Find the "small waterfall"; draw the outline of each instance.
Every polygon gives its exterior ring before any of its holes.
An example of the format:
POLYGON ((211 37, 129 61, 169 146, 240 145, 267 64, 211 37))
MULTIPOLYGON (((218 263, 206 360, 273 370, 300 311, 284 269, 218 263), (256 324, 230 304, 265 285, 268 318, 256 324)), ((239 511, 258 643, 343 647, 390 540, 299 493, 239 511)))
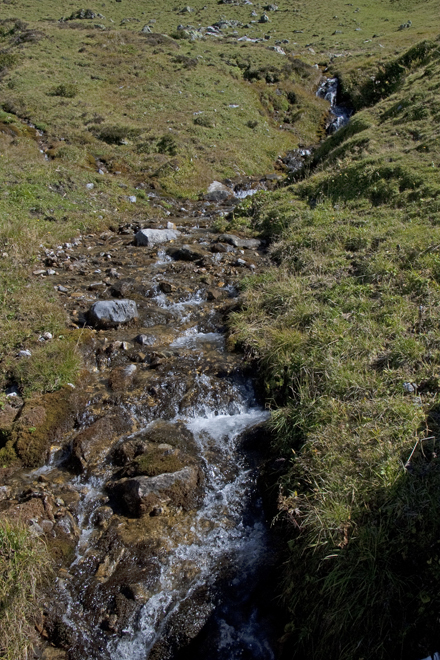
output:
POLYGON ((353 111, 345 106, 339 105, 337 103, 337 99, 339 88, 339 79, 335 77, 333 78, 325 78, 321 83, 316 93, 317 96, 328 101, 331 107, 330 112, 330 120, 327 126, 327 133, 332 134, 348 123, 353 111))

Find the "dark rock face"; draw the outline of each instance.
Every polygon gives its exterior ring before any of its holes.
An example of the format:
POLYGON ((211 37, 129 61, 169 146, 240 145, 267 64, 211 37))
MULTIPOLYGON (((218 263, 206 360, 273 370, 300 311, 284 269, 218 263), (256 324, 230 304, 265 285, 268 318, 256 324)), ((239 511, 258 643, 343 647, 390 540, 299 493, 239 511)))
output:
POLYGON ((166 252, 170 256, 175 260, 188 261, 197 261, 204 258, 207 254, 206 250, 196 245, 185 245, 178 247, 174 247, 168 248, 166 252))
POLYGON ((114 440, 121 434, 130 430, 133 423, 125 416, 119 414, 116 416, 106 416, 99 419, 90 426, 79 433, 73 440, 70 462, 70 467, 80 473, 85 471, 90 465, 98 463, 108 452, 114 440))
POLYGON ((139 476, 134 478, 122 479, 113 484, 108 484, 107 488, 111 495, 120 503, 129 515, 137 517, 154 514, 155 510, 163 504, 170 504, 188 510, 196 507, 198 502, 198 487, 200 483, 199 471, 194 467, 188 466, 176 472, 161 474, 154 477, 139 476))
POLYGON ((128 323, 138 317, 138 313, 136 304, 133 300, 123 299, 114 301, 98 301, 93 304, 89 312, 89 320, 93 326, 103 328, 109 328, 128 323))

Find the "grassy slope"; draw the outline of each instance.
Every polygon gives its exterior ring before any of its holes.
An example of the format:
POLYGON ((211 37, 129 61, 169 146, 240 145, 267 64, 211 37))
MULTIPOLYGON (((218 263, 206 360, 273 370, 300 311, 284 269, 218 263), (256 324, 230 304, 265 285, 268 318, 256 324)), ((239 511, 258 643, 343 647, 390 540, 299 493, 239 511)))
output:
POLYGON ((325 141, 315 153, 314 166, 303 180, 282 191, 249 200, 236 212, 233 224, 256 229, 270 238, 276 269, 244 283, 245 309, 232 319, 232 339, 242 344, 260 363, 268 398, 272 402, 275 448, 286 460, 286 470, 280 484, 279 509, 288 521, 290 555, 284 580, 284 595, 291 619, 288 629, 293 649, 314 658, 423 658, 438 643, 440 479, 438 444, 440 280, 438 251, 440 242, 439 127, 440 117, 440 47, 436 40, 408 50, 397 48, 390 65, 378 68, 373 86, 364 75, 355 77, 352 63, 337 66, 346 89, 350 89, 357 102, 371 106, 359 111, 347 128, 325 141))
POLYGON ((278 154, 294 146, 316 142, 326 105, 314 97, 319 70, 292 66, 292 55, 311 65, 331 66, 358 109, 367 104, 345 132, 322 145, 313 175, 293 188, 252 201, 239 220, 274 238, 273 254, 280 267, 246 286, 247 309, 235 319, 235 336, 261 359, 268 397, 274 402, 276 447, 288 461, 279 505, 291 520, 292 555, 285 583, 286 604, 290 607, 292 640, 313 656, 381 658, 382 648, 401 642, 416 628, 421 644, 438 608, 436 446, 423 442, 425 457, 414 455, 409 472, 401 468, 417 439, 435 432, 438 352, 437 175, 437 59, 425 65, 416 59, 402 72, 385 66, 422 40, 436 38, 437 2, 366 0, 358 5, 334 2, 280 0, 268 23, 257 23, 263 6, 217 4, 214 0, 197 0, 188 15, 172 2, 113 1, 90 6, 106 18, 57 22, 82 7, 74 3, 14 1, 2 4, 0 35, 0 167, 1 341, 3 384, 9 373, 32 389, 32 377, 44 363, 45 375, 33 384, 36 390, 50 390, 73 378, 78 365, 60 304, 46 281, 30 277, 40 245, 54 246, 81 233, 160 213, 136 187, 141 182, 172 195, 195 196, 214 178, 270 171, 278 154), (205 26, 223 17, 243 22, 236 36, 271 37, 262 44, 240 44, 233 40, 153 40, 139 31, 147 23, 157 33, 176 36, 177 25, 205 26), (18 348, 36 348, 38 335, 47 329, 61 339, 38 350, 28 369, 14 359, 18 348), (287 38, 285 57, 267 48, 287 38), (403 381, 419 385, 415 394, 404 394, 403 381), (40 145, 25 119, 43 131, 40 145), (129 194, 138 196, 136 206, 126 201, 129 194), (43 159, 39 146, 46 148, 49 160, 43 159), (410 19, 411 28, 397 29, 410 19))

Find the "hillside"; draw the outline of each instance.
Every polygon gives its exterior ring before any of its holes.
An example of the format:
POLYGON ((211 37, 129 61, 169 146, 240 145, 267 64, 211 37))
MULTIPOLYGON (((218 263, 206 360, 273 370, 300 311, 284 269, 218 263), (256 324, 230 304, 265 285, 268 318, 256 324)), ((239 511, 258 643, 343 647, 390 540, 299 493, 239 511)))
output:
MULTIPOLYGON (((203 199, 211 181, 271 180, 279 186, 247 198, 226 216, 219 215, 213 229, 265 239, 271 266, 242 279, 241 307, 229 316, 229 348, 244 351, 251 365, 256 365, 271 418, 272 453, 264 477, 278 503, 277 518, 288 548, 280 589, 288 623, 283 640, 286 657, 365 659, 426 657, 439 640, 439 492, 438 435, 440 267, 440 156, 440 55, 437 2, 365 0, 360 4, 314 0, 271 4, 206 0, 182 7, 166 1, 111 0, 84 8, 72 2, 3 0, 0 24, 0 346, 2 366, 0 404, 8 410, 7 388, 16 387, 25 401, 50 393, 80 377, 84 362, 81 346, 91 338, 72 319, 52 280, 46 251, 83 237, 166 219, 170 212, 203 199), (348 125, 329 137, 324 136, 329 104, 315 95, 322 75, 339 77, 341 100, 356 112, 348 125), (292 175, 283 165, 284 155, 300 147, 312 150, 304 168, 292 175), (41 342, 42 332, 50 332, 55 341, 41 342), (24 350, 32 352, 30 360, 17 357, 24 350)), ((20 466, 6 414, 1 427, 0 468, 20 466)))

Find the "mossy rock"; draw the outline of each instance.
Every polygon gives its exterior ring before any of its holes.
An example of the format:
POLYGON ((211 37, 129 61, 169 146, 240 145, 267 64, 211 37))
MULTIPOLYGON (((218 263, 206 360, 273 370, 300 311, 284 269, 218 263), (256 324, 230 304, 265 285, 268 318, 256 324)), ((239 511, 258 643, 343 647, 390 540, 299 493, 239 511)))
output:
POLYGON ((11 433, 11 445, 24 466, 34 468, 43 464, 46 459, 51 443, 62 438, 67 431, 72 428, 77 412, 85 402, 86 396, 84 389, 78 390, 73 390, 69 387, 64 387, 59 391, 47 394, 38 399, 33 399, 25 403, 20 415, 14 424, 11 433))
POLYGON ((143 475, 152 477, 161 474, 175 472, 183 468, 186 464, 177 453, 166 449, 161 449, 158 447, 144 454, 136 459, 135 463, 137 475, 143 475))

